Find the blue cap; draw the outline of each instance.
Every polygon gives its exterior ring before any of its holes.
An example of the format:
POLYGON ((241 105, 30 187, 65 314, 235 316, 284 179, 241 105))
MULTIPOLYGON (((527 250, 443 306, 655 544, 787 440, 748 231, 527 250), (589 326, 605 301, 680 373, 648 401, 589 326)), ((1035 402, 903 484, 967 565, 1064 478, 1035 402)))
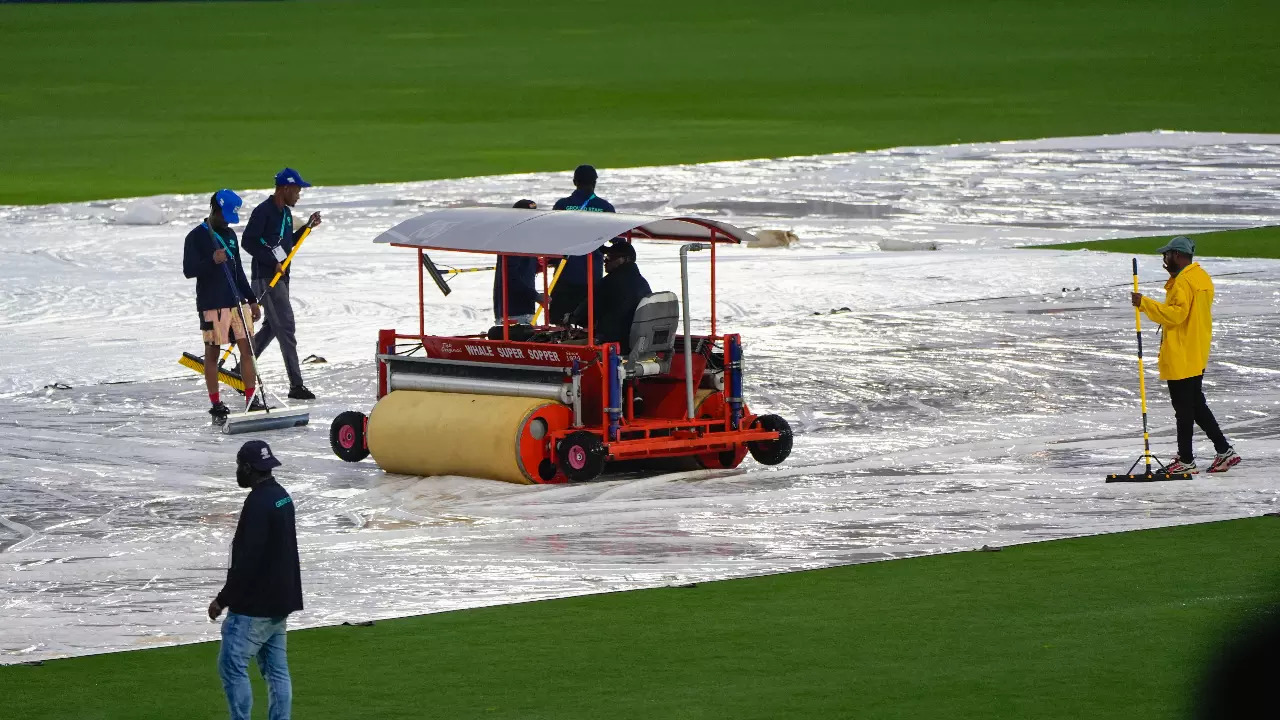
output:
POLYGON ((268 444, 261 440, 252 440, 243 444, 237 454, 237 459, 239 463, 248 465, 259 471, 265 472, 281 465, 280 461, 276 458, 268 444))
POLYGON ((214 202, 218 207, 225 221, 230 224, 234 224, 239 222, 238 211, 242 205, 242 201, 240 197, 230 189, 223 189, 216 192, 214 196, 214 202))
POLYGON ((1176 236, 1170 240, 1167 244, 1157 250, 1157 253, 1163 254, 1170 251, 1176 251, 1181 252, 1189 256, 1193 256, 1195 244, 1191 238, 1184 236, 1176 236))
POLYGON ((311 187, 311 184, 303 180, 301 176, 296 170, 286 167, 275 175, 275 186, 282 186, 295 185, 304 188, 311 187))

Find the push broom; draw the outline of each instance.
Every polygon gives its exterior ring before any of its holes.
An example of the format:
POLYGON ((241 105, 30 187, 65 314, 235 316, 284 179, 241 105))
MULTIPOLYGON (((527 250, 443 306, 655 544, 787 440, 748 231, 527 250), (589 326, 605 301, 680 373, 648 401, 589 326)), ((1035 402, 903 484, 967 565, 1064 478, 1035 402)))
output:
MULTIPOLYGON (((1144 450, 1142 455, 1134 461, 1127 473, 1107 475, 1106 482, 1143 482, 1182 479, 1191 479, 1191 473, 1170 473, 1162 462, 1151 453, 1149 439, 1142 338, 1140 309, 1135 306, 1134 310, 1138 352, 1137 357, 1138 361, 1139 391, 1141 401, 1144 450), (1134 473, 1138 465, 1145 461, 1145 473, 1134 473), (1159 466, 1159 470, 1152 472, 1152 460, 1159 466)), ((1133 258, 1132 264, 1133 272, 1133 293, 1139 291, 1137 259, 1133 258)))
MULTIPOLYGON (((233 370, 227 370, 222 367, 230 355, 235 345, 231 343, 218 361, 218 377, 219 381, 243 393, 245 389, 243 380, 239 373, 233 370)), ((288 268, 293 258, 311 231, 311 226, 304 228, 303 232, 282 264, 281 268, 276 274, 269 284, 267 292, 273 289, 288 268)), ((204 358, 185 351, 178 361, 180 365, 191 369, 200 374, 204 374, 204 358)))
MULTIPOLYGON (((223 433, 228 434, 237 434, 307 425, 309 421, 309 411, 291 409, 279 398, 275 398, 283 407, 279 409, 265 408, 261 410, 229 414, 223 426, 223 433)), ((248 332, 249 324, 245 319, 242 299, 227 263, 222 263, 224 274, 236 301, 236 310, 251 354, 256 358, 253 343, 252 333, 248 332)), ((259 372, 257 393, 265 396, 267 392, 264 380, 259 372)), ((273 286, 282 274, 281 270, 272 281, 273 286)), ((252 403, 253 397, 246 396, 246 405, 252 403)), ((298 243, 306 236, 305 232, 298 243)))

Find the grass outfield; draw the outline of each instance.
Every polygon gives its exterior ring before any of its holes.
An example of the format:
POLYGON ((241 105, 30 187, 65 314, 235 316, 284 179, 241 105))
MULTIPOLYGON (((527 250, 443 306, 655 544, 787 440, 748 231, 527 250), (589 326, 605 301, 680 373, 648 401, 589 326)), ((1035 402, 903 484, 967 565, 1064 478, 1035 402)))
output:
MULTIPOLYGON (((1258 518, 1019 546, 996 553, 973 552, 698 585, 693 588, 638 591, 439 614, 382 622, 371 628, 339 627, 295 632, 288 636, 298 718, 837 718, 1165 718, 1185 716, 1204 668, 1226 632, 1276 598, 1280 518, 1258 518)), ((203 644, 0 668, 6 716, 24 720, 88 718, 225 718, 224 702, 214 667, 217 645, 203 644)))
MULTIPOLYGON (((1199 234, 1190 236, 1195 240, 1197 257, 1236 257, 1280 259, 1280 225, 1259 228, 1199 234)), ((1027 249, 1057 249, 1061 250, 1082 249, 1125 253, 1137 255, 1149 255, 1168 241, 1169 236, 1128 238, 1049 245, 1032 246, 1027 249)))
POLYGON ((202 3, 0 4, 0 203, 31 203, 268 185, 274 172, 287 163, 318 184, 343 184, 569 168, 586 160, 607 168, 916 145, 1163 129, 1280 132, 1279 3, 1248 0, 1077 0, 1051 3, 1020 0, 791 0, 596 2, 501 0, 314 2, 202 3))

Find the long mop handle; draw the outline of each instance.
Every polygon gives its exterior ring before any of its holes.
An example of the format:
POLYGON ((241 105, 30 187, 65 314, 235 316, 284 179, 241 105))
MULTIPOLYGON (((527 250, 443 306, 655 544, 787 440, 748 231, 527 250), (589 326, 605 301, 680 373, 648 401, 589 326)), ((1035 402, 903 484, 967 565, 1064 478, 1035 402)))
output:
MULTIPOLYGON (((548 288, 548 304, 550 300, 549 297, 567 263, 567 258, 563 258, 559 264, 548 288)), ((543 310, 544 306, 540 305, 536 310, 532 320, 532 325, 536 325, 543 310)))
MULTIPOLYGON (((1145 381, 1141 324, 1141 311, 1139 307, 1134 308, 1138 353, 1139 390, 1141 401, 1144 447, 1144 457, 1147 475, 1151 475, 1151 456, 1150 452, 1145 381)), ((1133 278, 1133 293, 1139 292, 1139 283, 1137 263, 1137 258, 1132 258, 1133 278)))

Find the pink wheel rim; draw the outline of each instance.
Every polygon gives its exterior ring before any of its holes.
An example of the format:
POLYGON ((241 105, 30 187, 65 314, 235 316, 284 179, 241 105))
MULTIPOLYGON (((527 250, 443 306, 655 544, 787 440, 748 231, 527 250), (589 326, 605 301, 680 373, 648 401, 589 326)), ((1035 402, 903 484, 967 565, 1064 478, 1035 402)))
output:
POLYGON ((584 468, 587 462, 587 455, 584 449, 580 446, 575 445, 570 448, 568 454, 568 461, 571 468, 575 470, 580 470, 584 468))
POLYGON ((345 449, 351 449, 355 446, 356 437, 354 428, 349 425, 345 425, 339 430, 338 437, 339 444, 345 449))

